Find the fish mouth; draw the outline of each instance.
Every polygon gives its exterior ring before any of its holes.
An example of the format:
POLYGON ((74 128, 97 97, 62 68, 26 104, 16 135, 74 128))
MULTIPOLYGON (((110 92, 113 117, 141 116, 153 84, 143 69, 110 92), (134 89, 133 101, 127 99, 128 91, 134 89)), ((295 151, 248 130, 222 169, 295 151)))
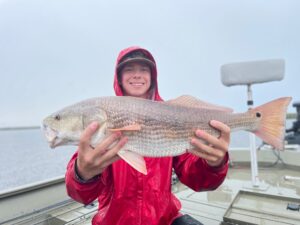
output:
POLYGON ((74 139, 66 138, 64 134, 48 126, 43 124, 42 127, 42 129, 47 141, 50 148, 55 148, 59 146, 66 145, 78 145, 79 143, 79 142, 76 138, 74 139))
POLYGON ((43 125, 42 128, 43 131, 45 136, 48 143, 51 148, 54 148, 58 146, 62 143, 62 139, 59 138, 59 132, 45 125, 43 125))

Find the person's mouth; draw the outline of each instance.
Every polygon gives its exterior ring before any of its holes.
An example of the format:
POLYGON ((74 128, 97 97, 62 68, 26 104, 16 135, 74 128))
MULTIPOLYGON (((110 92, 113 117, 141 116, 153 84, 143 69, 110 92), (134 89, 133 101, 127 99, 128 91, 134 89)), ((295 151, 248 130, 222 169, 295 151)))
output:
POLYGON ((138 87, 142 86, 145 84, 142 82, 130 82, 130 85, 138 87))

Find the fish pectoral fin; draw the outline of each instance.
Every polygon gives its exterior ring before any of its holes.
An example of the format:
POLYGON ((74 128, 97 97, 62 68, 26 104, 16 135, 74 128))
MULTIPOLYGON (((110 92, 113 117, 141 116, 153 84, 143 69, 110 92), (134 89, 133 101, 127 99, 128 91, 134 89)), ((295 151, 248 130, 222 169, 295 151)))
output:
POLYGON ((187 107, 193 108, 208 109, 221 111, 228 112, 233 112, 233 109, 226 107, 217 105, 200 100, 192 96, 187 95, 183 95, 175 99, 172 99, 165 102, 168 104, 169 104, 187 107))
POLYGON ((134 152, 126 150, 120 150, 118 153, 119 156, 131 166, 138 171, 145 175, 147 175, 147 171, 146 164, 144 158, 140 155, 134 152))
POLYGON ((130 124, 132 125, 128 125, 124 127, 118 128, 107 129, 110 131, 137 131, 141 130, 141 125, 139 124, 130 124))

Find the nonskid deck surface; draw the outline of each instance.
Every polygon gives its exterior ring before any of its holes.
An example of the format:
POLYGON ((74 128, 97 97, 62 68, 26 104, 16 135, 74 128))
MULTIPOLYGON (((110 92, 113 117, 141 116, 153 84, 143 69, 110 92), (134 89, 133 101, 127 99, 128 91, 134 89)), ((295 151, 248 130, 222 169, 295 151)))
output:
POLYGON ((41 213, 37 212, 30 215, 20 217, 0 224, 27 225, 60 225, 67 224, 72 225, 70 224, 90 225, 93 216, 97 211, 97 202, 90 204, 92 205, 85 206, 72 200, 65 202, 59 206, 55 207, 51 207, 51 209, 41 211, 41 213))
MULTIPOLYGON (((227 178, 224 182, 217 190, 209 192, 193 192, 192 190, 188 189, 181 191, 176 194, 179 198, 182 204, 182 212, 189 214, 203 223, 209 225, 218 225, 223 221, 223 217, 232 203, 235 199, 239 191, 241 190, 252 193, 257 193, 268 196, 277 196, 288 197, 292 199, 296 199, 297 203, 300 204, 300 181, 287 181, 283 178, 288 174, 293 177, 300 177, 300 171, 280 168, 272 168, 260 169, 259 174, 261 182, 260 187, 253 187, 250 181, 251 179, 251 172, 249 167, 236 167, 234 168, 230 168, 227 178)), ((265 196, 257 196, 253 195, 251 203, 252 205, 248 205, 244 206, 250 211, 264 204, 265 204, 265 196)), ((299 222, 297 223, 275 223, 275 220, 273 224, 300 224, 300 213, 299 211, 292 212, 286 210, 286 205, 284 204, 280 213, 291 213, 298 217, 299 217, 299 222)))
MULTIPOLYGON (((217 190, 206 192, 195 192, 180 183, 173 185, 172 190, 180 200, 182 204, 182 208, 181 212, 189 214, 204 224, 211 225, 221 224, 223 220, 224 215, 228 214, 228 210, 237 199, 237 195, 241 190, 247 193, 258 193, 258 195, 250 196, 245 195, 248 203, 253 204, 236 210, 235 212, 242 209, 250 212, 250 211, 263 206, 265 199, 273 199, 267 196, 274 196, 286 198, 296 199, 300 206, 300 178, 300 171, 299 167, 291 166, 286 166, 285 162, 289 160, 293 163, 294 161, 299 162, 300 158, 300 153, 292 152, 281 157, 284 163, 280 162, 274 164, 273 154, 269 155, 259 154, 259 159, 263 159, 265 163, 259 166, 259 171, 260 187, 253 187, 251 183, 251 170, 248 163, 242 160, 242 163, 233 163, 223 184, 217 190), (263 196, 259 197, 259 193, 268 197, 263 196), (290 154, 294 155, 290 160, 290 154), (293 179, 285 179, 287 177, 293 179)), ((85 207, 81 204, 68 199, 61 203, 40 211, 36 211, 30 214, 15 218, 5 222, 0 219, 0 224, 51 224, 91 224, 91 220, 94 214, 97 213, 97 204, 96 200, 92 205, 85 207)), ((281 210, 279 207, 279 214, 285 214, 292 218, 300 218, 300 212, 287 211, 284 203, 281 210)), ((231 156, 237 160, 245 158, 244 152, 237 154, 231 156)), ((274 224, 300 224, 300 222, 289 222, 283 223, 275 219, 274 224)), ((60 184, 59 190, 64 190, 64 185, 60 184)))

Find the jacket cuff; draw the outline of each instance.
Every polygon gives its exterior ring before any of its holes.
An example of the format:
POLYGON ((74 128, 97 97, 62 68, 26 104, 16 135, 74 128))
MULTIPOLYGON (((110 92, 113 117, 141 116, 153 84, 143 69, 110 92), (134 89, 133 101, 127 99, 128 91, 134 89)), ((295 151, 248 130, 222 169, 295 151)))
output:
POLYGON ((86 180, 81 177, 78 172, 77 164, 77 160, 76 158, 74 165, 74 172, 75 180, 80 183, 82 184, 86 184, 91 183, 100 179, 101 174, 97 175, 90 179, 86 180))
POLYGON ((228 152, 227 152, 224 158, 222 163, 218 166, 210 166, 207 162, 207 166, 210 171, 217 172, 222 171, 224 168, 228 166, 229 156, 228 152))

